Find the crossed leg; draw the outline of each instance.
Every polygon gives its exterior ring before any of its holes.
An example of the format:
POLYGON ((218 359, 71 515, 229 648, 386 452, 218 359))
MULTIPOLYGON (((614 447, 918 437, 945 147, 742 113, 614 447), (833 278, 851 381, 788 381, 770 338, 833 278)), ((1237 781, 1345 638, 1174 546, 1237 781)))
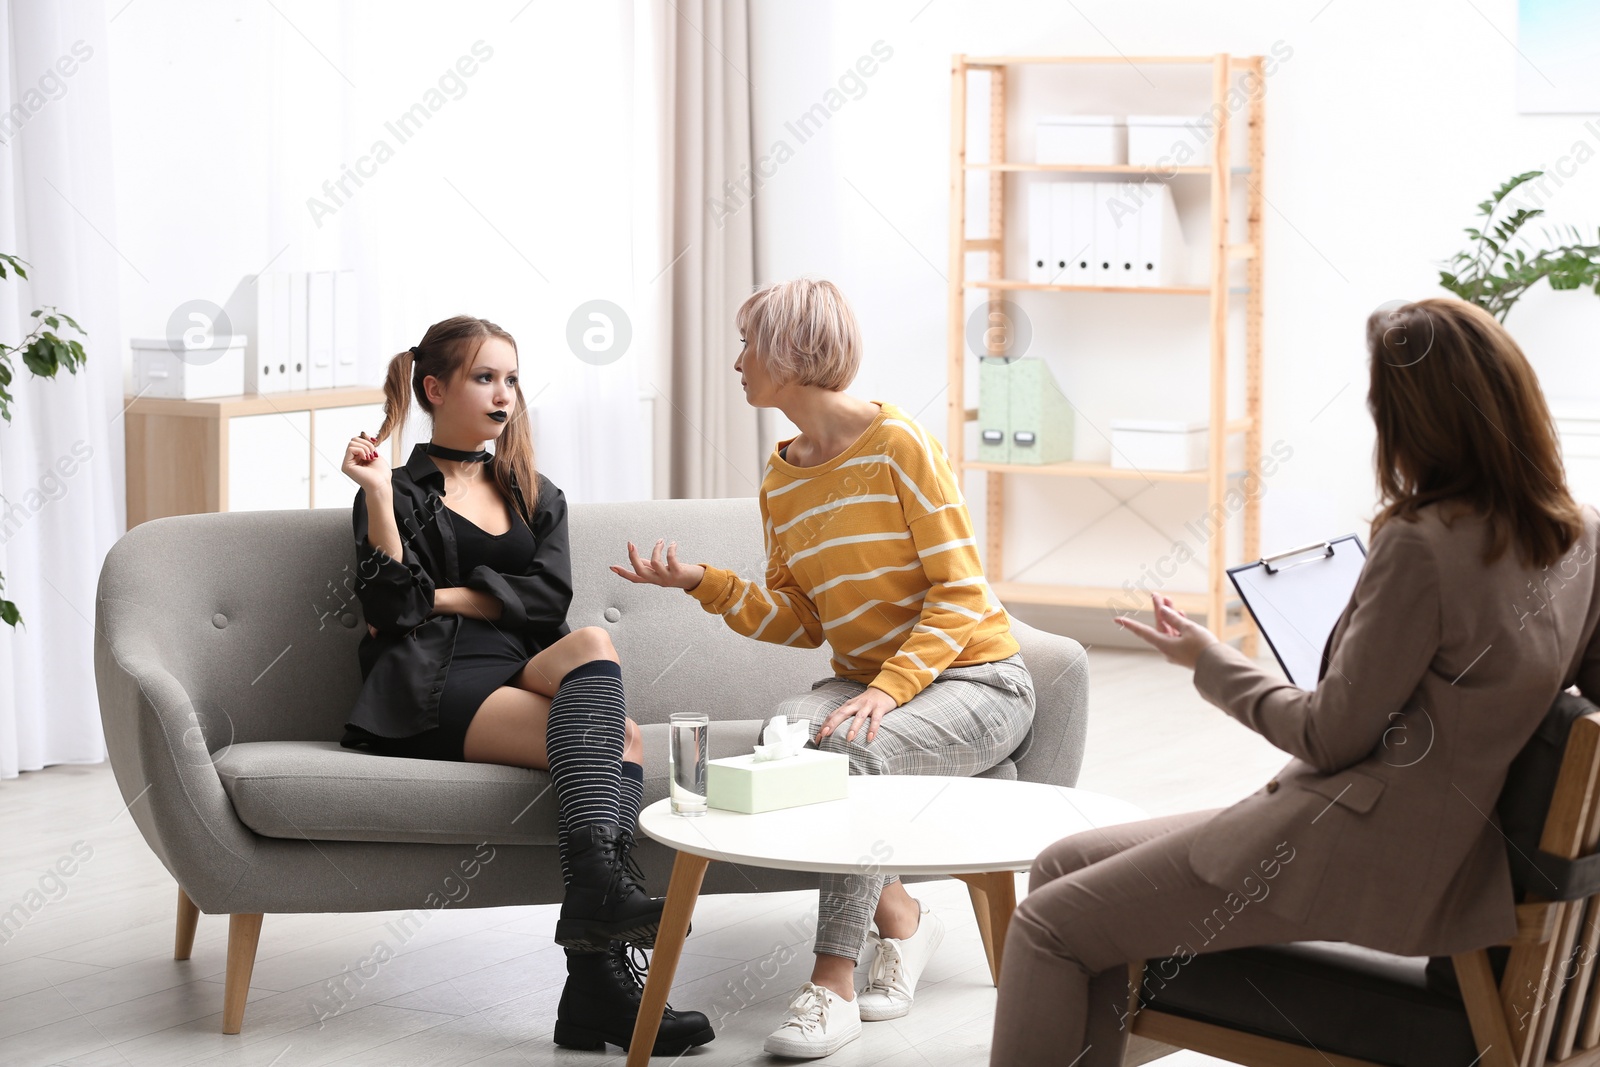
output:
MULTIPOLYGON (((573 631, 529 659, 510 685, 501 686, 487 697, 474 716, 465 735, 463 755, 466 761, 496 763, 543 770, 548 768, 546 741, 550 701, 564 676, 578 665, 600 659, 618 660, 617 653, 606 630, 593 625, 573 631)), ((624 762, 642 763, 642 736, 638 726, 631 718, 625 718, 624 762)))

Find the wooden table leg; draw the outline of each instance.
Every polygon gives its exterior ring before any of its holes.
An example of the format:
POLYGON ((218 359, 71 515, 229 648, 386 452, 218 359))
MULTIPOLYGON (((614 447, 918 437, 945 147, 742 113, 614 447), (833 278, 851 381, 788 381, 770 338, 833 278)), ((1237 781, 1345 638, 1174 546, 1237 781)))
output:
POLYGON ((989 965, 994 983, 998 984, 999 968, 995 953, 995 947, 990 917, 988 894, 978 880, 967 881, 970 896, 986 959, 989 965))
POLYGON ((699 891, 709 862, 707 858, 680 851, 676 856, 648 973, 639 1008, 626 1062, 627 1067, 647 1067, 656 1038, 699 891))
POLYGON ((1001 872, 954 875, 967 884, 993 982, 998 986, 1005 940, 1011 916, 1016 906, 1014 872, 1001 872))

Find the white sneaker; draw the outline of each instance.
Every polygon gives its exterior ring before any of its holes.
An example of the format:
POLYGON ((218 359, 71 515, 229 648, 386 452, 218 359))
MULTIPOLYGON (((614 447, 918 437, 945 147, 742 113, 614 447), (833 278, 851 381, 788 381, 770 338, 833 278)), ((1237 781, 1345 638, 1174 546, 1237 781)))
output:
POLYGON ((867 986, 857 997, 860 1018, 871 1022, 902 1017, 910 1011, 916 984, 928 961, 941 942, 944 934, 943 923, 936 914, 924 906, 921 911, 917 930, 912 937, 904 939, 882 938, 875 934, 868 934, 877 945, 877 954, 870 968, 867 986))
POLYGON ((818 1058, 827 1056, 861 1035, 861 1022, 857 1000, 845 1000, 831 990, 807 981, 787 1007, 788 1016, 780 1027, 766 1038, 763 1047, 767 1053, 796 1058, 818 1058))

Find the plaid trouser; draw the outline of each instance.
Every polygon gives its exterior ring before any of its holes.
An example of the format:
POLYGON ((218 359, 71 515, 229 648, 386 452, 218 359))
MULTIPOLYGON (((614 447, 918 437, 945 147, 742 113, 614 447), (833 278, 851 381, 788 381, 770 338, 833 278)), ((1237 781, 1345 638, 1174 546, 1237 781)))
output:
MULTIPOLYGON (((882 717, 874 741, 866 743, 866 728, 859 730, 854 741, 847 741, 848 722, 821 741, 820 750, 847 754, 851 774, 920 774, 971 776, 997 765, 1020 745, 1029 730, 1035 709, 1035 694, 1031 677, 1019 653, 1000 661, 946 669, 916 696, 882 717)), ((884 885, 899 878, 870 867, 856 874, 822 874, 815 951, 858 960, 884 885)), ((811 692, 783 700, 778 709, 790 722, 809 721, 813 737, 833 711, 868 688, 866 683, 832 676, 814 683, 811 692)))

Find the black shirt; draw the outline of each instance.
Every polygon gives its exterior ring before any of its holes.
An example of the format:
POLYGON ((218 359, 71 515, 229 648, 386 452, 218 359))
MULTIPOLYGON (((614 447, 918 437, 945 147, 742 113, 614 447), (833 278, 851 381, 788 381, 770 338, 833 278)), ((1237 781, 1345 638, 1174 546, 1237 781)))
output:
MULTIPOLYGON (((573 598, 565 494, 541 473, 537 475, 540 490, 530 526, 537 546, 524 574, 505 574, 481 564, 464 577, 459 574, 456 534, 443 503, 444 476, 419 442, 404 466, 391 470, 393 508, 404 547, 404 563, 368 543, 368 512, 364 488, 357 489, 352 516, 358 566, 355 588, 366 622, 379 631, 363 635, 358 652, 364 685, 348 720, 344 746, 353 747, 361 740, 359 731, 386 737, 408 737, 439 725, 438 704, 461 615, 433 613, 435 588, 460 586, 487 592, 503 604, 498 627, 519 632, 530 650, 542 649, 570 632, 565 618, 573 598)), ((519 509, 526 503, 512 475, 519 509)))

